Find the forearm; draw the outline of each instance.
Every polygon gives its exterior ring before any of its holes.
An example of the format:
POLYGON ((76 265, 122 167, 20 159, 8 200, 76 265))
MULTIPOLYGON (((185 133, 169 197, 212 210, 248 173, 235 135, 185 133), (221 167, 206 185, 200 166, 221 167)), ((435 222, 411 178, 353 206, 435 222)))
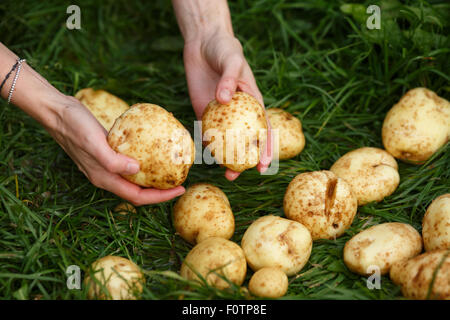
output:
POLYGON ((186 43, 192 41, 194 41, 204 36, 219 32, 224 32, 233 35, 233 31, 232 27, 230 14, 227 2, 226 0, 172 0, 173 5, 176 16, 181 32, 186 43))
MULTIPOLYGON (((53 128, 56 126, 61 107, 65 102, 71 99, 60 92, 49 83, 26 63, 23 64, 10 102, 20 108, 47 128, 53 128)), ((16 62, 18 57, 0 42, 0 82, 3 80, 16 62)), ((5 83, 0 93, 3 98, 7 99, 16 71, 13 71, 5 83)))

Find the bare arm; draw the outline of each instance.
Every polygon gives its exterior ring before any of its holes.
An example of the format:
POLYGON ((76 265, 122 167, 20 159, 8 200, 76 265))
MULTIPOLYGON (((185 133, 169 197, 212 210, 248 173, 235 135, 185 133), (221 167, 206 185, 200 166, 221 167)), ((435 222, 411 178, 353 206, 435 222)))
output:
POLYGON ((198 40, 213 33, 227 33, 233 36, 233 32, 230 14, 227 1, 223 0, 212 1, 208 0, 173 0, 173 5, 178 23, 185 42, 189 42, 198 40))
MULTIPOLYGON (((120 174, 133 174, 139 171, 139 163, 133 159, 117 153, 111 149, 106 140, 107 132, 87 109, 76 99, 60 92, 28 65, 24 63, 18 78, 11 102, 20 108, 43 125, 50 134, 74 161, 78 167, 95 186, 105 189, 137 205, 166 201, 183 193, 185 189, 181 186, 168 190, 144 189, 122 178, 120 174)), ((0 81, 2 81, 16 62, 18 57, 0 42, 0 81)), ((0 95, 6 99, 12 83, 15 72, 13 72, 5 83, 0 95)))
MULTIPOLYGON (((23 63, 21 71, 18 78, 11 102, 20 108, 39 122, 46 127, 55 127, 58 111, 59 101, 63 101, 67 97, 61 93, 30 67, 27 63, 23 63)), ((18 56, 1 43, 0 44, 0 80, 1 82, 17 61, 18 56)), ((0 95, 6 99, 13 81, 15 73, 14 71, 5 83, 0 95)))
MULTIPOLYGON (((244 56, 241 44, 234 36, 227 0, 172 0, 173 5, 179 26, 185 42, 184 51, 184 62, 190 97, 197 118, 201 119, 204 110, 209 102, 214 99, 226 105, 231 99, 236 90, 244 91, 254 96, 264 106, 263 98, 258 88, 251 69, 244 56)), ((271 162, 271 144, 267 143, 258 168, 259 172, 264 172, 271 162)), ((228 169, 225 175, 230 181, 237 178, 239 174, 228 169)), ((271 141, 269 128, 267 141, 271 141)))

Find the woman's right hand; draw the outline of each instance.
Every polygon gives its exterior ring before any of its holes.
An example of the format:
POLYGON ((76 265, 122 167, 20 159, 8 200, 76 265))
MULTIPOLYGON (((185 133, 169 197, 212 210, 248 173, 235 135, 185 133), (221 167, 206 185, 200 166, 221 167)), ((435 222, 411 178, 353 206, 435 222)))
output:
POLYGON ((96 186, 111 192, 135 205, 153 204, 169 200, 184 193, 185 189, 181 186, 166 190, 143 188, 124 179, 121 174, 125 175, 136 174, 139 170, 139 163, 135 160, 112 150, 107 141, 107 132, 89 111, 77 99, 64 95, 59 105, 56 119, 51 127, 46 127, 47 130, 57 142, 72 159, 89 180, 96 186))

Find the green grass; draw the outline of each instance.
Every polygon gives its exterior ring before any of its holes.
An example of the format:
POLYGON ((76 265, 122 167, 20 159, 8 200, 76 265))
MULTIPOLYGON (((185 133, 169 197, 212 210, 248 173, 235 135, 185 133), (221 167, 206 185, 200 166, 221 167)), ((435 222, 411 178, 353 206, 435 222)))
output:
MULTIPOLYGON (((424 85, 449 100, 450 48, 449 37, 450 5, 442 1, 412 1, 400 7, 382 9, 382 30, 367 30, 364 26, 367 15, 356 5, 352 14, 344 14, 340 9, 341 1, 230 1, 235 32, 241 41, 267 107, 282 107, 302 119, 307 145, 297 158, 280 163, 280 172, 274 176, 260 176, 255 169, 245 172, 233 183, 223 178, 224 170, 218 166, 194 165, 184 186, 201 181, 214 183, 228 195, 236 220, 236 231, 232 240, 239 242, 248 225, 258 217, 269 214, 283 215, 282 202, 286 187, 293 177, 302 172, 329 168, 344 153, 362 146, 382 147, 381 125, 387 111, 409 89, 424 85)), ((109 211, 121 201, 114 195, 94 187, 40 125, 17 108, 1 101, 0 118, 0 299, 85 299, 85 291, 67 290, 65 269, 74 263, 86 271, 90 263, 106 254, 129 257, 146 271, 147 281, 143 299, 176 299, 245 298, 247 293, 239 288, 223 291, 188 283, 175 275, 191 246, 175 234, 171 219, 172 202, 140 207, 136 216, 121 221, 109 211)), ((0 31, 2 42, 27 61, 63 93, 72 94, 84 87, 104 88, 131 103, 146 101, 162 105, 172 112, 192 131, 194 116, 187 91, 182 56, 182 41, 169 1, 79 1, 82 13, 82 31, 70 31, 65 28, 67 1, 19 1, 5 0, 0 2, 0 31)), ((337 241, 315 241, 310 260, 298 276, 291 277, 287 299, 401 299, 400 289, 383 276, 380 290, 367 290, 364 278, 350 272, 343 263, 342 250, 345 242, 362 229, 374 224, 391 221, 408 222, 420 231, 423 214, 432 199, 450 190, 450 149, 447 144, 426 163, 419 166, 399 163, 401 182, 395 193, 379 203, 373 203, 360 207, 351 228, 337 241)), ((380 2, 367 1, 363 8, 380 2)), ((249 271, 245 285, 253 272, 249 271)))

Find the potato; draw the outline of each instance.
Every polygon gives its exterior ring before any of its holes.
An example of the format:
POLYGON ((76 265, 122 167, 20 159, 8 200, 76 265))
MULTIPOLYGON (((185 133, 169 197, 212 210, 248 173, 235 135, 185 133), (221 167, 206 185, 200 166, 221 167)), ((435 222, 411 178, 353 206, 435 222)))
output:
POLYGON ((430 251, 437 249, 450 249, 450 193, 447 193, 438 197, 432 201, 424 216, 422 224, 422 233, 425 250, 430 251))
POLYGON ((228 168, 238 172, 242 172, 257 165, 260 159, 260 155, 267 139, 267 122, 264 109, 255 98, 244 92, 236 92, 228 105, 223 105, 214 100, 209 103, 202 117, 202 131, 204 136, 205 144, 218 163, 223 165, 228 168))
POLYGON ((84 283, 88 288, 88 295, 89 299, 133 300, 139 297, 143 290, 143 286, 145 282, 145 278, 139 267, 129 260, 125 258, 116 256, 106 256, 94 262, 90 267, 90 272, 85 278, 84 283), (90 277, 93 275, 95 280, 90 277))
POLYGON ((345 245, 343 252, 344 264, 353 272, 363 275, 369 275, 373 272, 370 267, 375 266, 379 267, 381 275, 386 274, 394 263, 416 256, 422 251, 422 241, 420 233, 408 224, 393 222, 376 225, 362 231, 350 239, 345 245))
POLYGON ((254 221, 245 232, 241 242, 241 245, 250 268, 256 271, 265 267, 279 267, 289 276, 293 275, 301 270, 307 262, 310 256, 312 248, 312 239, 310 233, 307 228, 298 222, 271 215, 267 215, 254 221))
POLYGON ((403 295, 409 299, 431 299, 450 300, 450 251, 447 249, 440 249, 427 252, 408 260, 395 263, 390 270, 390 277, 393 282, 401 286, 403 295))
POLYGON ((137 160, 140 165, 140 171, 136 174, 123 176, 128 180, 141 186, 162 189, 170 189, 182 184, 185 180, 194 160, 195 150, 193 141, 189 133, 175 117, 160 106, 146 103, 141 103, 134 105, 117 119, 107 138, 110 145, 113 150, 137 160))
POLYGON ((346 180, 350 185, 358 201, 358 205, 363 205, 373 201, 380 201, 394 192, 398 186, 400 179, 398 171, 398 166, 394 158, 388 153, 381 149, 370 147, 364 147, 349 152, 345 154, 334 163, 330 170, 340 177, 346 180))
POLYGON ((294 220, 304 225, 310 232, 313 240, 322 239, 333 239, 342 235, 345 231, 352 223, 357 210, 357 201, 350 187, 346 181, 338 177, 330 171, 322 171, 308 172, 297 175, 289 184, 284 197, 284 211, 287 218, 294 220))
POLYGON ((122 216, 126 216, 129 214, 135 215, 137 212, 135 207, 129 203, 127 202, 121 202, 123 203, 119 203, 114 209, 114 212, 122 216))
POLYGON ((104 90, 95 90, 91 88, 86 88, 77 92, 75 96, 83 105, 87 107, 104 128, 109 131, 113 125, 116 119, 123 113, 129 109, 129 105, 124 101, 116 96, 104 90))
POLYGON ((189 252, 182 264, 180 272, 181 276, 189 280, 194 280, 201 281, 196 272, 210 285, 220 289, 224 289, 229 287, 231 282, 237 285, 241 285, 246 277, 247 266, 244 253, 240 246, 233 242, 219 237, 210 237, 199 243, 189 252), (223 277, 228 280, 224 281, 223 277))
POLYGON ((277 108, 272 108, 267 110, 267 115, 272 129, 279 129, 279 160, 291 159, 301 153, 305 145, 305 138, 302 129, 302 125, 299 119, 295 117, 287 111, 277 108))
POLYGON ((210 184, 204 183, 200 183, 189 187, 183 195, 178 200, 175 204, 173 211, 173 221, 175 229, 180 236, 187 241, 193 244, 198 243, 210 237, 219 237, 229 239, 233 236, 235 226, 234 217, 227 197, 220 189, 210 184))
POLYGON ((259 297, 268 298, 276 298, 284 296, 286 294, 288 287, 288 278, 286 274, 279 268, 273 267, 266 267, 261 269, 254 273, 249 282, 249 289, 252 294, 259 297))
POLYGON ((407 92, 388 112, 384 120, 382 128, 382 139, 385 149, 395 157, 399 159, 414 163, 423 163, 428 159, 441 147, 447 142, 450 135, 450 102, 445 99, 438 96, 432 91, 425 88, 415 88, 407 92))

